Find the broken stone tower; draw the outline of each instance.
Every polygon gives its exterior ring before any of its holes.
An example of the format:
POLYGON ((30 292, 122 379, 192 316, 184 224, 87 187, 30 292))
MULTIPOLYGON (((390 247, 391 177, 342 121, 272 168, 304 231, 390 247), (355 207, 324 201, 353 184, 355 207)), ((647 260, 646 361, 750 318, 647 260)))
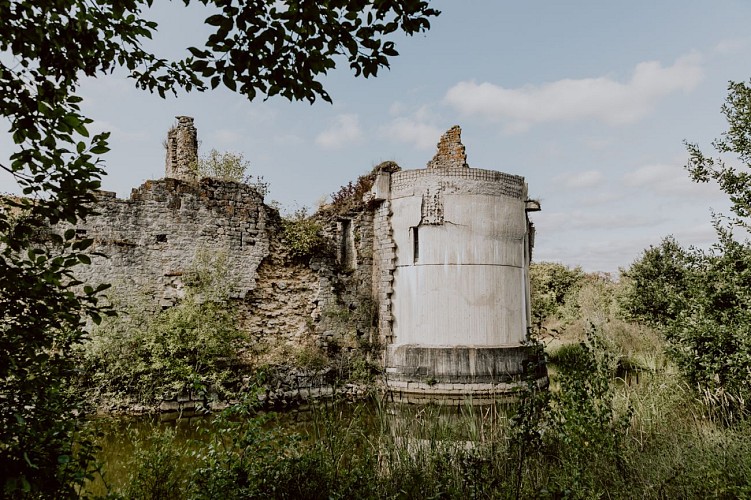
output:
POLYGON ((539 210, 539 203, 529 200, 524 177, 468 167, 460 127, 454 126, 441 138, 436 155, 424 169, 379 173, 374 186, 375 201, 382 203, 390 216, 388 222, 376 227, 376 236, 387 233, 393 243, 391 273, 387 280, 376 278, 381 289, 380 300, 388 305, 390 322, 381 322, 381 333, 386 344, 385 361, 388 389, 398 397, 417 402, 424 400, 461 401, 469 397, 479 401, 514 392, 527 384, 530 379, 541 385, 547 384, 546 371, 538 352, 527 344, 530 314, 529 267, 535 231, 526 212, 539 210))
POLYGON ((197 131, 194 125, 194 118, 186 116, 176 116, 178 122, 168 132, 166 143, 165 177, 186 181, 193 182, 197 180, 197 164, 198 156, 197 152, 198 148, 197 131))

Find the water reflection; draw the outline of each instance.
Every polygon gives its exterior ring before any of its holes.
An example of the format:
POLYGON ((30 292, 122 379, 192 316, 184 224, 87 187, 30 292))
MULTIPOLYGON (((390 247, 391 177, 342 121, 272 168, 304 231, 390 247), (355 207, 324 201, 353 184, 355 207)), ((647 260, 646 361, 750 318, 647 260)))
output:
MULTIPOLYGON (((470 404, 450 406, 388 403, 378 398, 355 403, 330 401, 300 409, 278 413, 258 413, 251 418, 260 423, 260 429, 285 436, 297 436, 301 447, 318 444, 347 443, 344 454, 374 453, 386 460, 393 450, 406 450, 410 455, 440 446, 466 449, 481 443, 490 443, 505 439, 514 404, 507 403, 479 406, 470 404)), ((92 422, 102 432, 100 461, 103 465, 103 476, 97 478, 89 487, 91 493, 102 495, 123 488, 129 480, 129 476, 142 460, 152 459, 144 450, 166 445, 180 460, 179 466, 189 472, 196 467, 196 456, 204 452, 209 445, 226 426, 216 421, 215 416, 182 416, 175 414, 153 418, 101 418, 92 422)))

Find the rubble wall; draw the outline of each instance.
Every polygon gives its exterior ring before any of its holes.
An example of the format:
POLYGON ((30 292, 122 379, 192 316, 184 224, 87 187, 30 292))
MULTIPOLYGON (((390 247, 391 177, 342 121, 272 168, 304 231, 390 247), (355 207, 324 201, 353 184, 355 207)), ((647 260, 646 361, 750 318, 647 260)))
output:
POLYGON ((193 264, 198 252, 223 253, 235 281, 234 297, 243 297, 256 286, 257 268, 269 253, 270 237, 267 231, 268 210, 261 197, 252 187, 238 183, 207 179, 192 183, 169 178, 160 180, 148 181, 133 191, 129 200, 118 199, 111 193, 100 193, 97 213, 75 227, 78 238, 93 238, 92 265, 77 268, 79 279, 92 284, 112 283, 118 293, 130 296, 148 296, 160 307, 171 307, 182 295, 184 274, 193 264))

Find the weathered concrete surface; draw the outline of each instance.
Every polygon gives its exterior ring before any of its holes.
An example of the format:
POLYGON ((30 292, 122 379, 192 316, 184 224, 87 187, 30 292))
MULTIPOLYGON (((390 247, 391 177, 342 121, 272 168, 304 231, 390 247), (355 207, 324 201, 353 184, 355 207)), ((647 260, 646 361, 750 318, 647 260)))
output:
POLYGON ((539 368, 540 353, 525 345, 484 347, 472 346, 432 346, 408 344, 388 346, 388 357, 391 365, 386 370, 390 381, 416 381, 424 383, 437 382, 452 384, 493 384, 517 382, 529 367, 524 366, 531 361, 537 363, 535 369, 539 368))
POLYGON ((544 386, 547 379, 534 350, 525 345, 530 321, 528 270, 532 246, 533 229, 526 215, 528 209, 527 188, 522 177, 489 170, 468 168, 459 129, 455 126, 441 138, 436 155, 426 169, 400 171, 391 174, 388 188, 381 182, 377 193, 390 204, 389 231, 396 255, 389 281, 382 283, 388 290, 391 319, 387 330, 381 332, 387 344, 385 362, 388 385, 400 393, 436 397, 480 394, 485 392, 515 390, 525 385, 530 377, 544 386))

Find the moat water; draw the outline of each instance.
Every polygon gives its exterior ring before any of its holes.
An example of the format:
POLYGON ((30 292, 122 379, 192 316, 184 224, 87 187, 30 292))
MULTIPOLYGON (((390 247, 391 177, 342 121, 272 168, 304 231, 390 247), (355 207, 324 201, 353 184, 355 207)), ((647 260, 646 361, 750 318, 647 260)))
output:
MULTIPOLYGON (((288 436, 294 435, 304 442, 311 443, 321 439, 331 439, 330 433, 360 433, 374 440, 385 434, 396 440, 410 440, 415 443, 448 440, 468 443, 489 439, 506 428, 511 411, 508 403, 480 407, 468 405, 464 406, 407 405, 391 404, 371 400, 355 403, 335 403, 327 402, 305 408, 275 413, 261 413, 254 415, 264 430, 288 436)), ((101 431, 99 460, 103 470, 89 486, 88 491, 100 496, 119 489, 127 484, 136 464, 148 459, 145 450, 154 448, 155 436, 161 436, 170 448, 179 452, 181 467, 191 471, 195 465, 194 454, 203 452, 223 428, 212 415, 183 418, 176 414, 153 417, 98 418, 92 422, 101 431)))

